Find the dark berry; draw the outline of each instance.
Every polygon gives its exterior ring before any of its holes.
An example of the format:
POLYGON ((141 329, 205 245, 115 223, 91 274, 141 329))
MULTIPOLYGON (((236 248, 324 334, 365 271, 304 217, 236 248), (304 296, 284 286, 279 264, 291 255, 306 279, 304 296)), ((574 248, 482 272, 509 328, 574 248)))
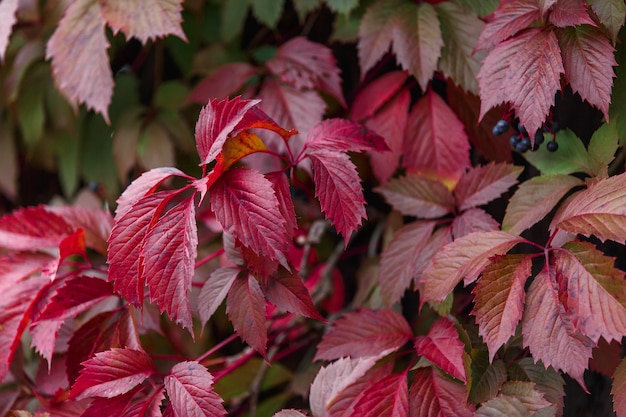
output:
POLYGON ((526 128, 520 123, 518 123, 517 128, 518 132, 523 133, 521 134, 526 134, 526 128))
POLYGON ((506 132, 509 128, 509 123, 505 120, 499 120, 493 128, 492 133, 497 136, 501 135, 506 132))
POLYGON ((510 144, 514 149, 518 143, 519 143, 521 139, 519 135, 514 135, 510 137, 510 144))
POLYGON ((553 152, 557 151, 558 147, 558 143, 555 141, 551 141, 547 143, 546 147, 548 151, 553 152))
POLYGON ((534 138, 534 143, 537 145, 539 145, 543 143, 545 138, 543 132, 542 132, 539 130, 535 133, 534 138))
POLYGON ((530 143, 530 139, 528 137, 524 137, 517 143, 515 147, 516 151, 520 153, 524 153, 530 149, 531 147, 530 143))
POLYGON ((550 129, 552 132, 553 133, 557 133, 561 128, 559 123, 557 122, 559 121, 553 121, 551 124, 550 129))

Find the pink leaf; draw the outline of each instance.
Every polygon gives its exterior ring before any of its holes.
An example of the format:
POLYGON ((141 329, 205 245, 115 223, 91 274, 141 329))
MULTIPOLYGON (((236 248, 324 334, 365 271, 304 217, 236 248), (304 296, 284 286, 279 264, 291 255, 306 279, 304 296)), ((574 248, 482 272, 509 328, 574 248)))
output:
MULTIPOLYGON (((351 107, 351 118, 357 122, 363 123, 369 118, 373 117, 376 113, 380 111, 383 106, 391 100, 393 96, 397 93, 408 78, 408 74, 403 71, 392 71, 381 76, 373 81, 360 91, 354 100, 351 107)), ((379 132, 379 134, 384 134, 384 132, 379 132)))
POLYGON ((115 213, 115 222, 119 222, 122 217, 131 209, 133 205, 146 196, 154 193, 161 184, 168 179, 175 176, 191 178, 176 168, 167 167, 157 168, 143 173, 140 177, 136 179, 128 186, 117 200, 117 207, 115 213))
POLYGON ((397 1, 380 1, 375 3, 367 9, 359 25, 358 48, 359 63, 361 68, 361 77, 363 78, 369 69, 371 69, 383 56, 388 51, 393 39, 393 29, 395 21, 395 13, 398 7, 401 3, 397 1))
POLYGON ((226 297, 229 291, 241 270, 236 267, 222 267, 212 272, 202 288, 198 297, 198 312, 200 316, 202 328, 218 308, 226 297))
POLYGON ((257 73, 255 67, 247 63, 239 62, 235 62, 222 65, 209 76, 201 81, 192 91, 187 100, 193 102, 199 103, 204 105, 212 99, 218 99, 231 96, 239 91, 249 79, 257 73))
POLYGON ((464 175, 460 179, 455 188, 455 195, 460 210, 465 210, 471 207, 475 207, 483 205, 499 197, 511 187, 517 183, 517 178, 524 168, 505 163, 495 164, 493 162, 487 165, 478 167, 471 169, 464 175))
MULTIPOLYGON (((140 400, 133 403, 127 408, 121 417, 161 417, 161 405, 165 397, 165 390, 161 387, 154 392, 140 400)), ((166 416, 165 412, 162 416, 166 416)))
POLYGON ((306 417, 308 416, 300 411, 292 409, 288 409, 290 410, 282 410, 274 414, 273 417, 306 417))
POLYGON ((516 0, 518 1, 501 2, 493 15, 494 19, 485 26, 475 47, 475 50, 490 49, 497 45, 501 42, 506 40, 527 27, 533 22, 541 17, 541 14, 536 0, 516 0))
POLYGON ((426 336, 418 336, 415 341, 415 346, 418 354, 424 357, 452 376, 466 383, 466 376, 463 361, 463 355, 465 347, 464 343, 459 339, 459 335, 452 322, 443 317, 434 322, 426 336))
POLYGON ((267 68, 273 73, 279 76, 282 82, 289 84, 298 89, 309 89, 316 88, 330 95, 338 100, 341 105, 346 106, 341 85, 340 71, 330 49, 324 45, 310 41, 303 37, 294 37, 279 47, 275 56, 266 63, 267 68))
POLYGON ((495 257, 490 265, 484 270, 473 291, 475 298, 475 305, 472 312, 476 317, 479 332, 488 348, 491 362, 498 349, 514 335, 517 326, 522 317, 525 296, 524 287, 527 280, 531 276, 532 258, 525 255, 508 255, 495 257))
POLYGON ((356 152, 367 150, 387 151, 389 149, 385 141, 381 136, 359 124, 348 120, 336 118, 326 120, 315 125, 309 132, 305 142, 305 147, 310 151, 335 151, 342 152, 351 151, 356 152))
POLYGON ((433 221, 416 221, 398 229, 381 256, 380 267, 378 276, 382 298, 389 307, 399 301, 415 277, 421 274, 427 263, 428 259, 424 259, 425 248, 429 243, 429 239, 435 226, 433 221))
POLYGON ((131 390, 156 372, 152 359, 146 352, 139 350, 114 348, 107 351, 98 353, 92 358, 83 363, 84 368, 72 388, 70 394, 71 399, 81 399, 91 397, 99 397, 112 398, 125 393, 131 390))
POLYGON ((508 203, 502 225, 503 230, 519 234, 543 219, 572 188, 584 184, 581 180, 575 177, 568 175, 554 175, 550 176, 537 176, 521 183, 519 187, 508 203))
POLYGON ((494 231, 474 233, 458 239, 447 245, 435 255, 433 262, 425 272, 420 283, 421 289, 422 303, 429 301, 443 301, 447 295, 451 293, 455 286, 464 278, 466 285, 474 281, 486 266, 490 264, 490 256, 504 254, 514 246, 525 241, 522 237, 505 232, 494 231))
POLYGON ((18 0, 5 0, 0 5, 0 20, 3 24, 0 28, 0 61, 4 61, 4 57, 13 26, 17 20, 16 14, 18 7, 18 0))
POLYGON ((171 209, 158 219, 156 225, 147 232, 142 252, 145 278, 151 301, 155 301, 161 312, 166 311, 170 317, 183 326, 191 330, 192 324, 191 309, 188 298, 188 294, 195 269, 195 261, 197 254, 198 237, 195 217, 194 194, 171 209))
POLYGON ((312 298, 301 277, 296 273, 291 273, 286 271, 282 271, 268 279, 268 283, 264 291, 266 297, 268 301, 280 309, 289 312, 318 320, 325 321, 316 308, 312 298))
POLYGON ((412 331, 405 319, 399 314, 387 309, 378 309, 372 310, 368 309, 346 314, 335 322, 334 326, 326 333, 318 346, 318 350, 314 360, 330 360, 348 356, 355 358, 370 357, 382 357, 398 349, 412 338, 412 331))
POLYGON ((626 5, 620 0, 611 0, 607 1, 603 0, 589 0, 588 2, 601 22, 607 29, 611 36, 613 42, 615 45, 619 30, 624 25, 624 21, 626 13, 626 5))
POLYGON ((411 411, 411 416, 463 417, 470 417, 474 415, 474 406, 467 404, 467 391, 465 386, 443 375, 439 370, 434 367, 416 369, 413 376, 409 391, 409 407, 411 411))
POLYGON ((19 253, 9 253, 0 257, 0 294, 10 288, 20 281, 41 270, 54 259, 50 256, 39 253, 23 252, 19 253))
POLYGON ((613 83, 615 75, 613 67, 617 65, 614 56, 615 50, 606 37, 599 29, 585 25, 565 28, 556 32, 563 55, 563 64, 566 78, 574 91, 579 93, 582 98, 600 110, 608 122, 609 118, 608 111, 613 83))
POLYGON ((109 44, 105 32, 105 21, 101 14, 101 8, 99 3, 91 0, 77 0, 69 5, 62 19, 47 44, 46 58, 52 60, 52 67, 56 84, 61 91, 74 106, 78 103, 84 103, 89 108, 101 113, 108 122, 108 108, 113 92, 113 77, 107 52, 109 44))
POLYGON ((266 302, 261 288, 258 282, 253 276, 249 275, 248 277, 236 279, 233 284, 227 296, 226 312, 233 325, 234 329, 241 338, 253 348, 262 355, 265 356, 267 347, 266 314, 266 302))
POLYGON ((579 233, 587 236, 594 235, 603 241, 609 239, 624 243, 626 239, 626 196, 623 185, 626 180, 626 173, 600 180, 589 186, 589 188, 573 196, 562 209, 555 216, 550 227, 551 231, 557 228, 573 233, 579 233))
POLYGON ((36 321, 55 319, 66 319, 70 317, 74 317, 113 295, 113 288, 111 284, 101 279, 87 276, 79 276, 65 282, 64 286, 59 289, 46 306, 42 313, 38 316, 36 321))
POLYGON ((620 341, 626 333, 626 309, 621 303, 626 293, 626 287, 624 283, 624 273, 614 268, 614 259, 607 257, 590 244, 583 242, 570 242, 563 247, 572 251, 555 251, 555 269, 557 278, 567 294, 566 303, 566 310, 572 314, 570 319, 575 328, 597 344, 601 336, 607 341, 615 340, 620 341))
POLYGON ((470 208, 454 218, 451 226, 453 238, 456 239, 477 232, 486 232, 499 230, 499 224, 487 213, 483 210, 478 208, 470 208))
POLYGON ((315 150, 308 153, 313 171, 313 178, 315 185, 315 195, 319 199, 322 211, 339 233, 345 238, 346 246, 352 232, 356 230, 361 223, 361 219, 367 218, 365 211, 365 200, 362 193, 360 178, 354 165, 347 154, 328 150, 315 150))
POLYGON ((226 172, 214 183, 210 190, 210 199, 212 208, 218 220, 226 232, 230 233, 244 245, 257 254, 278 261, 287 268, 286 253, 292 237, 286 232, 285 225, 287 221, 282 215, 278 199, 270 181, 257 171, 244 168, 236 168, 226 172))
POLYGON ((375 190, 382 194, 390 205, 404 215, 413 216, 424 219, 438 218, 450 213, 454 210, 455 206, 454 198, 445 185, 438 181, 434 180, 422 175, 411 174, 402 177, 393 179, 375 190))
POLYGON ((91 402, 87 408, 79 417, 96 417, 105 415, 109 417, 122 417, 136 394, 136 390, 132 390, 124 394, 111 398, 96 397, 91 402))
POLYGON ((207 417, 224 416, 227 414, 222 404, 222 399, 213 391, 213 377, 205 367, 194 361, 179 362, 171 369, 170 374, 165 377, 164 384, 172 406, 176 412, 182 416, 197 417, 207 417))
POLYGON ((403 161, 404 166, 447 181, 456 182, 470 166, 469 155, 469 142, 462 123, 447 105, 439 95, 430 90, 414 106, 409 116, 406 128, 403 161))
POLYGON ((231 100, 226 98, 221 101, 211 100, 202 109, 198 118, 195 130, 196 145, 198 153, 200 157, 200 165, 205 165, 214 160, 221 151, 224 144, 229 136, 244 117, 246 113, 260 102, 260 100, 245 100, 237 97, 231 100))
POLYGON ((376 362, 376 357, 367 357, 358 359, 342 358, 326 366, 321 368, 311 385, 309 399, 310 407, 314 416, 319 417, 330 417, 329 408, 343 391, 367 372, 376 362))
POLYGON ((106 254, 107 248, 107 242, 114 224, 114 220, 109 211, 75 206, 51 206, 46 209, 61 217, 74 229, 82 228, 84 232, 85 243, 88 247, 96 250, 103 254, 106 254))
POLYGON ((548 16, 549 21, 557 27, 563 27, 583 25, 589 25, 596 26, 595 22, 592 20, 587 11, 586 5, 584 0, 557 0, 554 6, 548 16))
POLYGON ((613 409, 616 413, 618 417, 622 417, 626 416, 626 360, 622 359, 619 365, 615 371, 612 378, 613 382, 612 386, 611 393, 613 397, 613 409))
POLYGON ((563 305, 559 302, 559 294, 552 267, 549 271, 545 266, 531 284, 526 297, 526 306, 522 320, 522 329, 524 344, 529 350, 535 360, 540 360, 547 366, 552 366, 556 369, 566 372, 584 387, 583 374, 586 368, 595 343, 574 328, 563 305))
POLYGON ((61 217, 49 211, 43 206, 38 206, 19 209, 10 214, 0 218, 0 246, 8 249, 17 250, 33 250, 49 248, 56 248, 66 236, 68 236, 74 230, 61 217))
POLYGON ((404 372, 387 376, 365 390, 360 399, 354 407, 354 415, 365 417, 376 417, 385 415, 401 417, 408 417, 409 415, 407 372, 404 372))
POLYGON ((541 127, 549 112, 550 107, 554 104, 554 94, 561 89, 560 76, 564 71, 559 45, 555 34, 550 31, 545 31, 540 28, 532 28, 498 45, 486 58, 478 75, 480 95, 482 101, 480 119, 491 108, 503 102, 510 102, 513 108, 532 138, 535 132, 541 127))

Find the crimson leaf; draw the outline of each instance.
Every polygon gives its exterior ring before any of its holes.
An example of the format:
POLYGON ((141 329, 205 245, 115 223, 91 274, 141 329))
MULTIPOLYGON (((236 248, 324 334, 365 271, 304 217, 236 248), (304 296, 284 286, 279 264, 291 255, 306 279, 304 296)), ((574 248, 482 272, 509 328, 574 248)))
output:
POLYGON ((345 119, 328 119, 318 124, 309 131, 305 143, 305 147, 310 151, 320 151, 329 150, 342 152, 351 151, 356 152, 366 150, 370 150, 385 151, 389 149, 384 139, 379 135, 361 125, 345 119))
POLYGON ((382 357, 398 349, 412 338, 412 332, 405 319, 399 314, 387 309, 368 309, 346 314, 335 322, 334 326, 325 334, 319 345, 315 360, 330 360, 348 356, 353 358, 370 357, 382 357))
POLYGON ((415 346, 418 354, 424 357, 452 376, 466 383, 466 378, 465 369, 463 363, 463 355, 465 347, 464 343, 459 338, 458 332, 451 321, 443 317, 434 322, 426 336, 418 336, 415 341, 415 346))
POLYGON ((403 71, 392 71, 381 76, 369 84, 362 90, 358 94, 351 106, 351 118, 358 122, 363 122, 374 115, 384 104, 390 100, 393 95, 397 93, 408 78, 408 74, 403 71))
POLYGON ((199 84, 194 87, 187 100, 199 103, 203 105, 214 99, 231 96, 239 91, 249 79, 257 73, 256 68, 247 63, 239 62, 223 64, 218 68, 208 77, 202 80, 199 84))
POLYGON ((156 372, 152 359, 146 352, 139 350, 114 348, 107 351, 98 353, 92 358, 83 363, 84 368, 70 391, 70 398, 78 400, 89 397, 99 397, 112 398, 125 393, 131 390, 156 372))
POLYGON ((88 309, 107 298, 113 295, 113 288, 111 284, 101 279, 87 276, 79 276, 65 282, 64 286, 57 290, 51 301, 37 318, 37 321, 53 319, 64 319, 75 316, 88 309))
POLYGON ((265 295, 268 301, 280 309, 319 320, 324 320, 314 305, 313 300, 301 277, 297 274, 284 271, 281 272, 270 278, 267 285, 264 289, 265 295))
POLYGON ((222 267, 212 272, 207 280, 204 284, 198 296, 198 311, 201 321, 203 327, 221 304, 226 297, 231 287, 241 270, 236 267, 222 267))
POLYGON ((487 213, 483 210, 478 208, 470 208, 454 218, 451 226, 453 238, 456 239, 477 232, 486 232, 499 230, 499 224, 487 213))
POLYGON ((523 170, 523 168, 504 163, 497 164, 491 163, 484 166, 474 168, 467 172, 467 174, 461 177, 455 188, 455 196, 460 210, 464 210, 471 207, 475 207, 486 204, 492 200, 499 197, 511 187, 517 183, 517 178, 523 170))
POLYGON ((34 250, 48 248, 56 248, 66 236, 72 232, 72 229, 63 218, 55 214, 48 210, 43 206, 38 206, 19 209, 10 214, 0 218, 0 246, 8 249, 19 250, 34 250))
POLYGON ((509 38, 528 26, 528 25, 541 17, 540 11, 536 0, 518 0, 509 2, 500 2, 500 4, 493 14, 494 19, 485 26, 478 40, 475 48, 478 50, 485 49, 490 49, 509 38))
POLYGON ((165 388, 170 399, 171 405, 180 416, 199 417, 204 417, 225 416, 226 412, 222 405, 222 399, 213 391, 213 377, 205 367, 194 361, 176 363, 164 380, 165 388))
POLYGON ((566 27, 585 25, 589 25, 596 26, 595 22, 590 17, 587 11, 587 8, 584 0, 557 0, 554 6, 551 10, 548 16, 549 21, 556 26, 561 28, 566 27))
POLYGON ((235 280, 228 294, 227 298, 226 311, 235 330, 240 337, 253 348, 264 356, 267 348, 266 313, 266 302, 261 288, 257 280, 251 274, 244 278, 239 278, 235 280))
POLYGON ((422 416, 459 417, 469 417, 473 416, 474 407, 467 404, 467 390, 463 385, 445 376, 435 367, 417 369, 413 376, 409 391, 409 407, 412 412, 411 415, 422 416))
POLYGON ((366 417, 377 417, 383 415, 396 416, 400 417, 409 415, 407 372, 393 374, 383 378, 364 391, 359 401, 355 404, 354 409, 355 415, 366 417))

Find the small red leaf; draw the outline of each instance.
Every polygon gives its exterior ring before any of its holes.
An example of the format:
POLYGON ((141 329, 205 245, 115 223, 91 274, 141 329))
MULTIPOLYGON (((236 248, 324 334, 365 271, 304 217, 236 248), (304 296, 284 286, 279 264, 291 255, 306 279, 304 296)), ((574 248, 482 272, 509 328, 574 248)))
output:
POLYGON ((463 355, 465 347, 464 343, 459 338, 458 332, 451 321, 443 317, 434 322, 426 336, 418 336, 415 341, 415 346, 418 354, 424 357, 452 376, 466 383, 466 378, 465 369, 463 363, 463 355))
POLYGON ((249 79, 257 73, 255 67, 247 63, 238 62, 221 65, 209 76, 201 81, 191 92, 187 100, 193 102, 199 103, 203 105, 207 103, 212 99, 219 99, 231 96, 239 91, 249 79))
POLYGON ((409 415, 407 372, 389 375, 368 388, 364 392, 360 399, 354 407, 354 414, 363 417, 394 416, 401 417, 408 417, 409 415))
POLYGON ((70 394, 71 399, 81 399, 91 397, 99 397, 112 398, 125 393, 131 390, 156 372, 155 368, 150 357, 145 351, 115 348, 107 351, 98 353, 92 358, 83 363, 84 368, 72 388, 70 394))
POLYGON ((474 406, 467 403, 468 394, 465 386, 447 377, 434 367, 416 369, 413 376, 409 391, 409 407, 411 411, 411 416, 465 417, 470 417, 474 415, 474 406))
POLYGON ((200 316, 202 327, 204 326, 224 300, 238 275, 242 271, 236 267, 222 267, 212 272, 202 288, 198 297, 198 312, 200 316))
POLYGON ((164 380, 165 388, 173 408, 180 416, 199 417, 209 417, 224 416, 227 414, 222 404, 222 399, 213 391, 213 377, 205 367, 194 361, 176 363, 164 380))
POLYGON ((412 331, 405 319, 399 314, 387 309, 378 309, 372 310, 368 309, 346 314, 335 322, 334 326, 326 333, 318 346, 318 350, 314 360, 331 360, 347 356, 354 358, 369 357, 382 357, 398 349, 412 338, 412 331))
POLYGON ((381 136, 359 124, 348 120, 338 119, 329 119, 319 123, 309 131, 305 143, 305 147, 311 151, 337 151, 341 152, 352 151, 356 152, 367 150, 387 151, 389 149, 385 141, 381 136))
POLYGON ((365 210, 365 203, 360 182, 360 178, 354 165, 347 154, 328 150, 315 150, 308 153, 313 171, 313 178, 315 185, 315 195, 319 199, 322 211, 339 233, 344 237, 346 245, 353 231, 357 229, 363 218, 367 218, 365 210))
POLYGON ((509 38, 528 26, 533 22, 542 16, 538 7, 537 0, 516 0, 518 1, 501 2, 493 15, 493 20, 485 26, 476 45, 475 49, 479 50, 486 49, 490 49, 509 38))
POLYGON ((287 233, 285 226, 287 221, 283 216, 280 208, 278 199, 270 181, 257 171, 244 168, 236 168, 226 172, 214 183, 210 190, 210 199, 212 208, 218 220, 226 232, 230 233, 244 245, 257 254, 275 260, 288 267, 286 255, 291 239, 291 235, 287 233))
POLYGON ((97 278, 85 276, 79 276, 65 282, 64 286, 57 290, 50 303, 48 303, 42 313, 38 316, 36 321, 55 319, 65 319, 73 317, 90 308, 107 298, 114 295, 112 285, 104 280, 97 278))
POLYGON ((38 206, 19 209, 10 214, 0 218, 0 246, 8 249, 17 250, 33 250, 51 248, 56 248, 66 236, 68 236, 74 230, 61 217, 49 211, 43 206, 38 206))
MULTIPOLYGON (((377 78, 360 91, 354 100, 351 107, 351 118, 357 122, 362 123, 367 119, 373 116, 397 93, 408 78, 408 74, 403 71, 392 71, 377 78)), ((380 132, 382 135, 384 132, 380 132)))
POLYGON ((286 231, 289 236, 293 236, 294 230, 298 228, 294 205, 291 196, 290 186, 288 178, 284 172, 278 171, 280 172, 275 172, 266 174, 266 178, 271 182, 277 198, 282 216, 286 221, 285 225, 286 231))
POLYGON ((315 319, 324 321, 324 319, 315 307, 313 300, 301 277, 297 274, 284 271, 283 271, 268 279, 268 284, 264 289, 265 295, 268 301, 280 309, 286 311, 315 319))
POLYGON ((483 205, 499 197, 511 187, 517 183, 517 178, 524 168, 505 163, 495 164, 493 162, 487 165, 473 168, 461 177, 455 188, 455 195, 460 210, 465 210, 471 207, 475 207, 483 205))
POLYGON ((45 208, 63 218, 73 229, 83 228, 85 236, 85 243, 88 247, 96 250, 103 254, 107 253, 107 241, 110 235, 114 222, 113 218, 108 210, 97 209, 74 206, 52 206, 45 208))
POLYGON ((553 7, 548 15, 548 18, 551 23, 558 27, 563 27, 583 25, 589 25, 596 26, 595 22, 592 20, 587 11, 586 5, 584 0, 557 0, 553 7))
POLYGON ((4 22, 2 26, 0 26, 0 62, 4 60, 4 55, 6 51, 13 26, 17 20, 16 13, 18 9, 18 0, 5 0, 0 5, 0 21, 4 22))
POLYGON ((258 282, 253 276, 249 275, 248 277, 236 279, 233 284, 228 294, 227 298, 226 311, 235 330, 240 337, 253 348, 262 355, 265 356, 267 347, 266 312, 266 302, 261 288, 258 282))
POLYGON ((499 230, 499 225, 497 221, 482 209, 476 208, 472 208, 465 211, 458 216, 455 217, 451 226, 453 239, 457 239, 473 233, 480 232, 486 232, 499 230))
POLYGON ((465 173, 466 169, 470 167, 469 154, 470 145, 462 123, 439 95, 430 90, 414 105, 409 117, 406 129, 404 146, 403 165, 408 168, 454 183, 465 173))
POLYGON ((452 212, 455 206, 454 198, 448 189, 440 182, 419 174, 409 174, 405 176, 391 180, 376 190, 382 194, 390 205, 404 215, 413 216, 424 219, 438 218, 452 212))

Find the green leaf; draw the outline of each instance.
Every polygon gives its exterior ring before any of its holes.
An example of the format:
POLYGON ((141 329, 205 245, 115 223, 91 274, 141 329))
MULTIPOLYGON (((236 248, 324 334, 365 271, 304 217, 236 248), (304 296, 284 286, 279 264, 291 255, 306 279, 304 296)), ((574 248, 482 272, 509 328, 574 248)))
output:
POLYGON ((222 14, 220 32, 222 40, 226 42, 230 42, 241 33, 248 13, 249 5, 249 0, 231 0, 223 2, 222 14))
POLYGON ((179 80, 173 80, 162 84, 157 91, 154 100, 154 106, 165 109, 176 110, 183 106, 189 93, 188 88, 179 80))
POLYGON ((621 42, 616 45, 615 58, 617 62, 618 66, 614 68, 616 75, 616 79, 614 80, 609 109, 610 123, 616 125, 621 144, 626 143, 626 106, 622 105, 626 102, 626 42, 621 42))
POLYGON ((109 114, 113 125, 117 124, 119 119, 129 108, 137 106, 140 102, 139 91, 139 82, 137 78, 134 74, 124 73, 116 76, 113 96, 109 114))
POLYGON ((301 22, 305 19, 306 15, 321 6, 321 0, 293 0, 293 4, 299 19, 301 22))
POLYGON ((30 71, 22 85, 20 93, 17 98, 17 113, 20 129, 24 143, 31 149, 42 136, 45 122, 44 99, 44 93, 47 82, 49 76, 49 72, 45 66, 41 65, 30 71))
POLYGON ((474 46, 479 37, 484 25, 482 21, 472 14, 468 13, 453 2, 443 2, 435 6, 439 19, 444 45, 439 63, 439 67, 444 74, 465 90, 478 94, 478 87, 476 76, 480 70, 481 62, 486 55, 486 51, 480 51, 473 53, 474 46))
POLYGON ((106 189, 106 193, 111 196, 117 196, 119 193, 119 187, 112 150, 112 143, 111 136, 113 132, 111 127, 105 123, 102 117, 92 114, 85 114, 81 142, 83 146, 81 152, 81 172, 85 180, 89 182, 92 181, 103 185, 106 189))
POLYGON ((4 123, 0 123, 0 192, 12 200, 16 198, 18 190, 18 165, 17 150, 15 144, 15 139, 12 130, 8 124, 4 123))
POLYGON ((56 153, 58 161, 59 178, 64 195, 69 198, 73 196, 78 186, 79 180, 80 148, 80 143, 77 137, 67 132, 63 131, 58 133, 54 139, 56 147, 56 153))
POLYGON ((187 39, 171 36, 166 37, 164 40, 167 51, 172 57, 176 64, 183 73, 187 73, 191 70, 194 59, 199 47, 199 34, 198 19, 192 14, 188 12, 183 13, 182 29, 186 35, 187 39))
POLYGON ((358 6, 360 0, 326 0, 328 7, 333 11, 337 13, 345 14, 346 15, 351 12, 354 8, 358 6))
POLYGON ((559 409, 563 409, 564 387, 565 383, 560 374, 551 367, 546 368, 541 361, 535 362, 534 358, 527 357, 519 360, 518 364, 530 381, 534 382, 538 390, 544 393, 544 398, 553 404, 557 405, 559 409))
POLYGON ((624 25, 624 21, 626 14, 626 6, 623 0, 586 0, 600 19, 602 23, 609 31, 612 36, 613 41, 615 44, 620 28, 624 25))
POLYGON ((558 144, 558 150, 555 152, 549 152, 546 146, 542 146, 536 152, 527 152, 524 156, 528 161, 540 170, 542 174, 546 174, 550 175, 557 174, 569 174, 579 172, 587 173, 593 175, 586 149, 583 143, 574 133, 569 130, 559 131, 556 138, 558 144))
POLYGON ((335 17, 333 24, 333 30, 329 42, 352 43, 356 43, 358 39, 358 32, 362 16, 358 15, 354 12, 349 15, 340 15, 335 17))
POLYGON ((275 28, 282 13, 284 4, 284 0, 251 0, 252 8, 252 13, 257 20, 271 28, 275 28))
MULTIPOLYGON (((215 382, 214 389, 222 398, 225 401, 238 396, 248 393, 249 388, 258 375, 260 370, 264 365, 263 359, 258 358, 252 358, 237 368, 232 372, 215 382)), ((270 389, 292 379, 290 371, 277 362, 273 362, 269 368, 268 366, 260 387, 262 391, 270 389)))
POLYGON ((605 123, 594 133, 588 146, 588 154, 591 167, 595 176, 607 176, 607 170, 608 166, 613 160, 618 147, 618 135, 616 123, 608 124, 605 123))
POLYGON ((469 10, 481 17, 483 17, 493 12, 499 4, 499 0, 482 0, 478 1, 474 0, 454 0, 454 2, 461 5, 468 10, 469 10))
POLYGON ((474 349, 471 354, 471 376, 469 390, 469 400, 473 403, 480 403, 496 396, 500 388, 507 378, 507 372, 506 367, 503 361, 499 359, 490 364, 488 351, 474 349))

